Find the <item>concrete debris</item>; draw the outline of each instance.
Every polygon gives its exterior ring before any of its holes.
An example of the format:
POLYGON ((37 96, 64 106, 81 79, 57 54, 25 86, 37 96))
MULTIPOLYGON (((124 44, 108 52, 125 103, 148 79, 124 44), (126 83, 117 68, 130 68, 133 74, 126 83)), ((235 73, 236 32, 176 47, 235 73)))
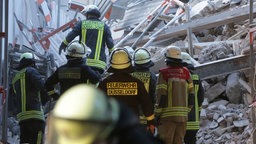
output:
POLYGON ((199 55, 199 60, 198 58, 199 63, 202 63, 200 64, 207 62, 213 61, 226 58, 233 56, 234 56, 232 46, 231 46, 226 43, 220 43, 215 45, 211 45, 208 47, 203 49, 199 55))
POLYGON ((209 1, 203 1, 198 3, 192 7, 190 12, 191 14, 191 18, 192 20, 195 19, 206 16, 211 12, 214 10, 214 4, 209 1))
POLYGON ((205 97, 208 98, 209 102, 210 102, 219 96, 226 90, 226 86, 221 82, 220 82, 216 84, 210 88, 205 92, 205 97))
POLYGON ((242 94, 241 83, 240 85, 239 80, 241 77, 239 72, 235 72, 237 73, 233 73, 229 75, 228 75, 227 79, 226 90, 226 95, 231 103, 235 103, 237 104, 242 103, 242 99, 241 92, 242 94))
POLYGON ((218 103, 213 103, 207 107, 202 109, 202 111, 206 111, 206 114, 203 118, 201 114, 200 127, 200 128, 197 134, 197 144, 203 144, 201 143, 208 144, 213 144, 217 143, 222 144, 228 144, 235 143, 233 144, 243 143, 247 143, 248 140, 250 136, 251 130, 252 132, 252 127, 248 119, 248 116, 244 116, 244 114, 249 115, 245 112, 248 110, 246 106, 239 104, 224 103, 224 101, 220 100, 222 102, 218 103), (238 115, 242 114, 243 116, 241 117, 238 115), (223 103, 225 104, 223 105, 219 103, 223 103), (222 105, 221 107, 218 105, 222 105), (225 109, 223 109, 224 107, 225 105, 225 109))
MULTIPOLYGON (((19 139, 20 129, 18 124, 18 120, 17 122, 16 118, 12 117, 9 117, 7 123, 8 128, 7 131, 7 142, 10 144, 19 144, 19 139)), ((0 136, 2 136, 2 132, 1 130, 0 132, 0 136)), ((0 128, 2 131, 2 126, 0 126, 0 128)))

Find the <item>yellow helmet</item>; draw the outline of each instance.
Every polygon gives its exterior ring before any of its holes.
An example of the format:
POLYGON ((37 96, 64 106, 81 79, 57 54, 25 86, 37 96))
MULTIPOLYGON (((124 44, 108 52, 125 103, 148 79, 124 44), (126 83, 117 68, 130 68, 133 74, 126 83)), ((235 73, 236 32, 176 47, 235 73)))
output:
POLYGON ((85 84, 80 84, 71 88, 64 93, 57 102, 54 108, 52 113, 53 117, 52 123, 56 133, 57 133, 57 144, 89 144, 93 143, 97 139, 105 139, 112 130, 114 125, 118 119, 119 115, 119 107, 117 103, 114 99, 106 97, 103 92, 96 88, 85 84))
POLYGON ((91 49, 84 44, 84 43, 76 41, 74 41, 70 43, 67 48, 67 52, 66 55, 73 57, 74 57, 80 58, 88 56, 91 52, 91 49))
POLYGON ((148 50, 144 48, 137 48, 134 53, 133 59, 135 64, 145 64, 151 61, 151 56, 148 50))
POLYGON ((129 67, 130 65, 131 67, 131 58, 128 52, 127 51, 127 50, 120 48, 116 48, 116 49, 112 51, 110 59, 110 63, 112 68, 117 69, 124 69, 129 67))
POLYGON ((181 49, 179 47, 175 46, 169 46, 167 49, 165 54, 166 58, 170 58, 177 59, 181 60, 181 49))

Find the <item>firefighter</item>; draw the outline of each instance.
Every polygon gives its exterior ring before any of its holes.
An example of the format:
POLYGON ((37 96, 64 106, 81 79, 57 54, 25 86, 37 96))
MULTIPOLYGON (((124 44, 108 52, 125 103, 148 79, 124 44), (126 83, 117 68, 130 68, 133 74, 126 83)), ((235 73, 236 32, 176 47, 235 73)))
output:
POLYGON ((159 143, 152 138, 147 135, 140 126, 137 118, 131 110, 114 99, 106 96, 102 91, 94 87, 87 85, 83 84, 79 84, 71 88, 64 93, 57 102, 50 117, 49 126, 46 143, 63 144, 102 144, 100 143, 109 144, 156 144, 159 143))
POLYGON ((156 125, 153 108, 153 105, 149 96, 144 86, 143 82, 136 78, 130 75, 134 70, 133 66, 132 65, 132 60, 128 52, 124 49, 120 48, 116 48, 111 54, 110 61, 110 66, 108 70, 111 74, 102 80, 99 85, 99 88, 105 92, 107 96, 113 97, 127 106, 139 117, 139 109, 141 106, 142 110, 142 111, 145 116, 147 120, 148 129, 152 134, 156 134, 156 125))
POLYGON ((97 6, 93 5, 89 5, 85 7, 85 9, 81 12, 86 16, 86 20, 83 20, 77 23, 73 30, 69 33, 61 44, 59 50, 60 54, 62 50, 66 51, 65 50, 67 46, 75 37, 79 35, 79 41, 83 42, 84 43, 89 47, 90 47, 92 51, 88 58, 87 59, 87 65, 92 67, 95 70, 101 74, 105 71, 106 67, 106 63, 105 44, 106 44, 110 53, 113 50, 114 44, 110 29, 105 23, 99 20, 101 14, 97 6))
MULTIPOLYGON (((155 103, 155 91, 157 79, 156 75, 152 72, 150 70, 151 67, 155 65, 154 64, 151 60, 151 55, 149 51, 147 49, 143 48, 137 48, 134 53, 133 58, 134 63, 135 67, 135 70, 132 74, 131 72, 132 76, 133 76, 139 79, 143 82, 146 89, 151 99, 152 104, 154 105, 155 103)), ((144 116, 140 116, 140 121, 142 124, 146 124, 146 120, 144 116)))
POLYGON ((55 100, 57 100, 59 96, 58 92, 54 89, 59 82, 60 86, 60 94, 61 94, 69 88, 79 83, 96 84, 100 81, 100 75, 99 75, 93 70, 84 63, 84 60, 91 50, 84 44, 77 41, 72 41, 74 42, 70 43, 67 49, 66 57, 68 61, 67 62, 67 63, 61 66, 46 80, 45 87, 47 91, 49 96, 50 96, 55 100))
POLYGON ((44 135, 45 121, 42 105, 41 99, 46 99, 40 96, 40 91, 43 90, 44 84, 44 78, 35 67, 35 55, 29 52, 21 54, 19 65, 17 69, 18 71, 12 80, 10 91, 10 96, 15 107, 16 111, 15 113, 20 127, 20 143, 42 144, 42 139, 44 135))
POLYGON ((195 70, 193 63, 193 59, 192 58, 189 54, 185 52, 181 52, 182 61, 185 62, 186 67, 188 68, 191 74, 193 82, 195 94, 194 101, 194 106, 188 116, 187 128, 186 134, 184 140, 186 144, 196 144, 196 134, 199 129, 200 115, 201 106, 204 98, 204 90, 199 76, 195 73, 192 71, 195 70))
POLYGON ((158 129, 160 137, 164 140, 166 144, 182 144, 186 131, 186 125, 188 114, 192 107, 193 107, 194 93, 193 83, 188 68, 184 67, 181 58, 181 51, 179 47, 173 46, 168 46, 165 55, 166 59, 165 60, 167 67, 159 70, 159 75, 156 88, 156 97, 157 95, 156 104, 156 114, 158 119, 159 125, 158 129))

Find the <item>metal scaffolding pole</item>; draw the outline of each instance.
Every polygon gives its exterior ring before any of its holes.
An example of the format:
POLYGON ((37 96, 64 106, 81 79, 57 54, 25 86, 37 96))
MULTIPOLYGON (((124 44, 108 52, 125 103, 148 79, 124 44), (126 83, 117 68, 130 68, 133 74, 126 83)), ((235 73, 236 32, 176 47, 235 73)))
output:
POLYGON ((3 88, 2 92, 4 97, 2 101, 3 102, 2 113, 2 140, 4 144, 7 144, 7 128, 8 110, 8 94, 6 88, 7 90, 8 80, 8 22, 9 22, 8 18, 9 4, 9 0, 5 0, 4 5, 4 7, 2 7, 2 13, 4 9, 5 18, 7 18, 7 20, 3 20, 2 22, 4 22, 5 37, 4 42, 4 54, 3 61, 4 59, 3 72, 3 88))
MULTIPOLYGON (((194 53, 192 39, 192 29, 193 28, 189 27, 187 29, 187 37, 189 49, 189 53, 194 59, 194 53)), ((186 19, 187 22, 190 22, 191 18, 190 20, 190 9, 188 5, 189 4, 185 4, 186 19)))
MULTIPOLYGON (((253 39, 254 33, 250 33, 250 65, 251 69, 250 72, 250 76, 251 82, 250 80, 251 90, 251 95, 254 100, 255 98, 254 84, 253 80, 254 82, 254 77, 255 73, 254 69, 255 65, 255 60, 253 48, 253 39)), ((255 131, 255 108, 252 108, 252 125, 254 130, 252 134, 253 134, 253 144, 256 144, 255 131)), ((254 27, 253 26, 253 0, 250 0, 250 9, 249 20, 250 28, 254 27)))

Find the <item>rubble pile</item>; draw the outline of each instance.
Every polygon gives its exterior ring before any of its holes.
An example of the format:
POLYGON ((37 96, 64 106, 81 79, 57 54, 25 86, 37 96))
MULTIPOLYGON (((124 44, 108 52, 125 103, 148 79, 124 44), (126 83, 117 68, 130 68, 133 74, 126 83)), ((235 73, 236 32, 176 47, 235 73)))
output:
POLYGON ((245 105, 241 104, 233 104, 229 102, 226 100, 219 100, 215 102, 213 102, 209 104, 206 98, 203 103, 201 112, 200 129, 197 134, 198 144, 216 144, 214 143, 223 144, 244 144, 248 143, 248 140, 252 131, 252 127, 249 121, 248 114, 248 109, 245 105))
MULTIPOLYGON (((250 80, 250 73, 247 71, 240 71, 229 74, 226 74, 209 79, 206 79, 202 81, 205 92, 205 99, 202 105, 200 124, 200 128, 197 134, 198 144, 252 144, 252 132, 251 113, 252 109, 247 106, 252 102, 252 98, 250 94, 250 88, 249 84, 250 80)), ((201 64, 236 56, 249 53, 249 46, 248 21, 240 21, 242 22, 228 24, 210 29, 193 33, 192 39, 196 60, 201 64)), ((216 13, 217 12, 223 11, 245 5, 248 1, 238 0, 220 0, 204 1, 196 0, 191 2, 191 19, 195 19, 216 13)), ((163 54, 165 49, 159 46, 158 48, 154 47, 150 47, 150 52, 152 53, 155 64, 153 71, 157 73, 160 68, 165 66, 163 54)), ((171 45, 179 46, 182 50, 188 52, 187 37, 173 43, 171 45)))
MULTIPOLYGON (((203 85, 205 92, 205 99, 202 105, 201 116, 201 125, 197 135, 198 143, 211 144, 215 143, 224 144, 240 143, 242 144, 251 142, 250 135, 252 131, 251 118, 251 109, 247 107, 249 103, 251 103, 250 95, 247 88, 249 75, 243 72, 235 72, 230 74, 219 76, 211 79, 203 80, 203 85)), ((199 62, 203 63, 230 57, 234 56, 232 48, 229 44, 223 43, 218 44, 220 45, 212 45, 207 48, 203 49, 199 55, 199 62)))

